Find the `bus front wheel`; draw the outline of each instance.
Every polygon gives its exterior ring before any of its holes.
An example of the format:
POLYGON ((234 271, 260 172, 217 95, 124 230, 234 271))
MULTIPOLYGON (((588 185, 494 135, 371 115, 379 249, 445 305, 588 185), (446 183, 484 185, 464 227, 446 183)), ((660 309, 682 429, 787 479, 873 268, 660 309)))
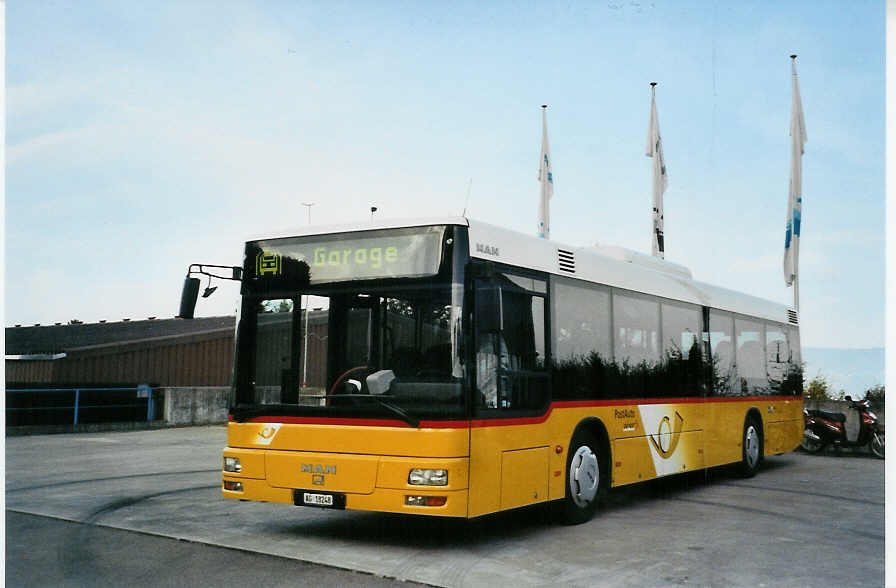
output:
POLYGON ((593 515, 597 507, 604 483, 603 481, 602 460, 599 452, 601 447, 596 438, 588 431, 580 430, 575 433, 569 447, 566 471, 566 490, 565 497, 559 506, 559 513, 561 521, 567 524, 578 524, 588 521, 593 515))

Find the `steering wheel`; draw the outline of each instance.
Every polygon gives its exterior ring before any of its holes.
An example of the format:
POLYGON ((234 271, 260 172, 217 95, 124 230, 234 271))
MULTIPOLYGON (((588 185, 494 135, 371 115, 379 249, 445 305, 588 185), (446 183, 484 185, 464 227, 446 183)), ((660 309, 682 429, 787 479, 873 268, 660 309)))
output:
POLYGON ((339 376, 335 381, 333 385, 327 395, 333 395, 338 385, 340 384, 350 375, 357 372, 369 371, 370 367, 365 365, 363 366, 357 366, 349 369, 339 376))

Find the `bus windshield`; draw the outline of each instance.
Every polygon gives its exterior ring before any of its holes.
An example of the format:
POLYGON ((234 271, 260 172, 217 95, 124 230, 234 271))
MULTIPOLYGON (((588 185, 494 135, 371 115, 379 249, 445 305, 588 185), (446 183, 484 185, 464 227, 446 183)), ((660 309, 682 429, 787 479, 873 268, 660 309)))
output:
MULTIPOLYGON (((238 324, 236 358, 235 401, 231 412, 236 421, 262 416, 296 416, 350 418, 400 419, 416 427, 420 419, 456 419, 464 416, 461 319, 464 287, 452 277, 450 255, 441 260, 442 231, 417 231, 422 237, 411 234, 388 235, 339 243, 340 261, 353 255, 343 251, 367 250, 367 258, 382 258, 382 268, 339 267, 335 264, 326 270, 331 281, 304 278, 301 270, 283 273, 290 279, 245 290, 238 324), (427 250, 427 268, 399 265, 403 246, 427 250), (369 279, 373 270, 386 268, 391 275, 369 279)), ((251 262, 270 255, 271 245, 248 244, 246 266, 252 276, 251 262)), ((312 258, 320 244, 289 243, 290 254, 277 262, 284 266, 299 256, 291 252, 307 250, 312 258)), ((279 256, 288 248, 275 249, 279 256)))

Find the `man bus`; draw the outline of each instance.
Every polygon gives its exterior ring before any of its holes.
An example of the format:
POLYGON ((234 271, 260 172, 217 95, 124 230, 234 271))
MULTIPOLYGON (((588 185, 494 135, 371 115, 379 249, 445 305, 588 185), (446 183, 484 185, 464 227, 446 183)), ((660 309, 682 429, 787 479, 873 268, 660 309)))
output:
POLYGON ((459 517, 471 517, 551 501, 561 519, 573 523, 588 521, 606 489, 678 473, 737 463, 745 475, 754 475, 765 456, 795 450, 803 435, 799 333, 796 313, 785 306, 695 281, 682 266, 619 248, 571 247, 461 217, 405 222, 383 222, 351 227, 314 228, 288 235, 269 236, 246 242, 235 350, 234 382, 227 445, 223 452, 223 497, 317 507, 459 517))

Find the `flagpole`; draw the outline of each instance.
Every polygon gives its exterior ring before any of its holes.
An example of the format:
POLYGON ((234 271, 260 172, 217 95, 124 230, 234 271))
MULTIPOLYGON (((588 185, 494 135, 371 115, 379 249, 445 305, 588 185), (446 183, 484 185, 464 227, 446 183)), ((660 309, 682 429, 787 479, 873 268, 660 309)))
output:
MULTIPOLYGON (((657 250, 657 242, 656 229, 657 231, 655 216, 656 218, 656 211, 653 202, 653 194, 652 197, 651 206, 650 225, 651 245, 652 255, 656 257, 661 257, 657 250)), ((655 100, 655 87, 658 82, 650 82, 651 90, 651 105, 655 100)))
MULTIPOLYGON (((544 180, 542 180, 542 192, 540 198, 540 208, 541 206, 539 223, 541 228, 541 237, 546 239, 549 238, 550 225, 549 217, 550 219, 549 205, 544 196, 544 180)), ((544 130, 546 127, 546 112, 547 104, 542 104, 543 124, 543 136, 542 149, 544 149, 544 130)), ((542 158, 544 157, 544 153, 542 153, 542 158)))
MULTIPOLYGON (((799 318, 799 274, 798 270, 794 274, 794 310, 799 318)), ((798 264, 799 246, 799 241, 797 240, 793 243, 794 249, 794 258, 798 264)), ((798 56, 795 54, 791 54, 790 57, 792 61, 792 68, 793 74, 795 77, 795 60, 798 56)))
MULTIPOLYGON (((305 322, 304 335, 303 363, 301 383, 300 386, 302 394, 308 386, 307 368, 308 358, 308 334, 309 322, 310 300, 310 295, 304 295, 305 302, 304 315, 305 322)), ((311 207, 316 204, 313 202, 303 202, 302 205, 306 207, 307 211, 307 220, 309 227, 311 224, 311 207)))
POLYGON ((662 150, 662 143, 655 103, 655 87, 658 82, 650 82, 651 90, 650 111, 647 142, 645 156, 653 158, 652 169, 652 225, 651 229, 652 241, 651 248, 653 256, 664 259, 664 255, 663 196, 668 182, 665 163, 662 150))
POLYGON ((545 239, 550 239, 550 199, 553 193, 552 188, 552 180, 546 122, 546 114, 547 104, 542 104, 542 115, 543 129, 538 178, 540 186, 538 227, 538 236, 545 239))

